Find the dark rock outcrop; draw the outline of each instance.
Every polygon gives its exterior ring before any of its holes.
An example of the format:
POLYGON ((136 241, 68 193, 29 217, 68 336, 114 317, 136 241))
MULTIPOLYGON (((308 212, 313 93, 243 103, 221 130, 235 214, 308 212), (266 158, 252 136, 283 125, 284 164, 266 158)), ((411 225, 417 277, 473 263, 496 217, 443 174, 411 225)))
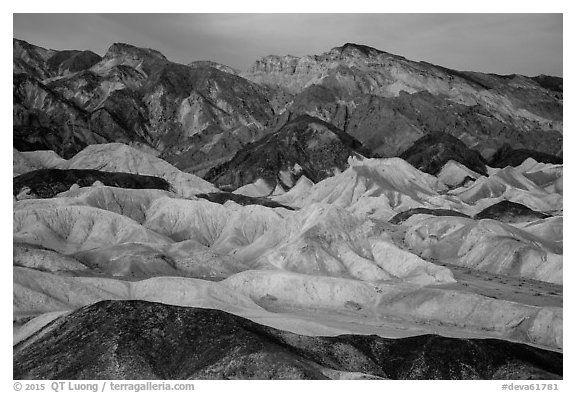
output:
POLYGON ((468 168, 482 175, 487 175, 486 168, 482 155, 476 151, 469 149, 464 143, 454 136, 447 134, 438 132, 434 132, 426 135, 418 140, 409 148, 399 156, 418 169, 429 174, 436 175, 448 161, 453 160, 458 162, 464 165, 468 168))
POLYGON ((530 221, 542 219, 550 217, 550 215, 532 210, 526 206, 518 203, 505 200, 497 203, 486 208, 474 216, 474 219, 492 219, 507 223, 512 223, 530 221))
POLYGON ((346 169, 348 157, 356 152, 363 154, 369 154, 359 141, 334 126, 319 119, 306 115, 301 115, 281 126, 279 130, 266 136, 258 141, 247 145, 235 154, 233 159, 209 171, 204 178, 225 190, 233 190, 260 179, 264 180, 274 188, 278 183, 286 188, 290 188, 300 176, 304 175, 312 181, 317 182, 333 175, 335 171, 346 169), (286 184, 286 178, 281 176, 281 171, 289 175, 292 184, 286 184))
POLYGON ((540 75, 538 76, 530 78, 535 81, 543 87, 549 90, 561 93, 563 93, 563 78, 559 77, 550 76, 544 75, 540 75))
POLYGON ((247 205, 259 205, 272 208, 284 208, 290 210, 294 210, 294 208, 287 206, 263 197, 252 197, 233 193, 229 192, 219 192, 217 193, 196 194, 195 196, 199 198, 205 199, 215 203, 223 204, 227 201, 232 201, 240 205, 246 206, 247 205))
POLYGON ((88 69, 101 60, 102 58, 94 52, 87 50, 66 50, 60 51, 42 48, 31 44, 23 40, 13 39, 13 66, 14 74, 25 73, 29 74, 38 79, 43 79, 56 77, 88 69))
POLYGON ((438 209, 418 208, 414 208, 397 214, 388 221, 393 224, 401 224, 412 216, 418 214, 425 214, 437 216, 446 216, 459 217, 470 218, 469 216, 463 213, 457 211, 446 209, 438 209))
POLYGON ((560 157, 538 151, 526 149, 514 149, 508 144, 504 144, 492 157, 489 163, 491 167, 503 168, 507 166, 516 166, 520 165, 528 158, 532 158, 537 161, 543 163, 562 164, 564 160, 560 157))
POLYGON ((157 177, 118 172, 107 172, 95 170, 83 169, 40 169, 23 174, 13 178, 13 195, 15 196, 21 193, 26 188, 30 190, 29 194, 38 198, 51 198, 61 192, 69 190, 72 185, 76 184, 81 187, 90 186, 95 182, 98 181, 107 186, 135 189, 157 189, 171 191, 171 185, 165 180, 157 177))
POLYGON ((335 378, 340 372, 351 372, 365 378, 412 379, 559 379, 562 375, 562 354, 495 339, 460 339, 429 335, 398 339, 387 339, 376 336, 345 335, 334 337, 307 337, 263 326, 240 317, 216 310, 179 307, 140 301, 103 301, 80 309, 56 320, 14 347, 13 379, 317 379, 335 378))
POLYGON ((88 69, 103 59, 100 56, 93 52, 88 50, 83 51, 73 50, 65 50, 57 52, 47 60, 47 66, 50 71, 57 75, 62 75, 66 73, 73 73, 88 69))

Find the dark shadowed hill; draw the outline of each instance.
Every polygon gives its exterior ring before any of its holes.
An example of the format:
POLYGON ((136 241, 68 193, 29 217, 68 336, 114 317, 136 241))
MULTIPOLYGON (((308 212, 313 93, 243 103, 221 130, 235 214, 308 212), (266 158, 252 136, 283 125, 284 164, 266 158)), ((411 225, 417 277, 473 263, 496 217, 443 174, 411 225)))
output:
POLYGON ((418 208, 414 208, 397 214, 388 221, 393 224, 401 224, 412 216, 418 214, 425 214, 437 216, 444 216, 461 217, 470 218, 465 214, 461 213, 457 211, 446 209, 438 209, 418 208))
POLYGON ((356 152, 367 154, 366 150, 359 141, 334 126, 319 119, 306 115, 301 115, 281 126, 279 130, 266 136, 255 143, 249 144, 236 153, 233 159, 209 171, 204 178, 223 189, 234 189, 261 179, 265 180, 273 189, 276 183, 288 188, 293 186, 299 177, 303 175, 315 182, 322 180, 346 168, 348 157, 356 152))
POLYGON ((526 206, 515 202, 504 200, 486 208, 474 216, 474 219, 492 219, 507 223, 512 223, 536 220, 550 217, 550 215, 532 210, 526 206))
POLYGON ((530 78, 535 81, 543 87, 547 89, 561 93, 563 92, 563 78, 559 77, 543 75, 538 76, 530 78))
POLYGON ((167 181, 158 177, 118 172, 107 172, 95 170, 81 169, 40 169, 23 174, 13 178, 13 195, 16 196, 26 188, 30 189, 30 194, 40 198, 51 198, 61 192, 69 190, 72 185, 76 184, 81 187, 90 186, 95 182, 98 181, 107 186, 135 189, 157 189, 169 191, 171 187, 167 181))
POLYGON ((239 194, 235 194, 230 192, 218 192, 214 193, 196 194, 195 197, 205 199, 215 203, 223 204, 228 201, 232 201, 238 204, 243 206, 250 205, 259 205, 272 208, 276 208, 281 207, 290 210, 294 210, 294 208, 287 206, 263 197, 252 197, 239 194))
POLYGON ((102 59, 100 56, 88 50, 70 50, 58 51, 39 47, 22 40, 13 39, 13 66, 14 74, 27 73, 38 79, 43 79, 52 77, 56 77, 90 68, 102 59))
POLYGON ((411 379, 556 379, 562 376, 562 354, 495 339, 459 339, 428 335, 399 339, 386 339, 375 336, 346 335, 334 337, 309 337, 277 330, 218 310, 179 307, 140 301, 103 301, 80 309, 56 320, 14 347, 13 379, 321 379, 334 378, 343 372, 366 378, 411 379))
POLYGON ((507 166, 518 166, 528 158, 532 158, 537 161, 543 163, 562 164, 564 160, 560 157, 534 150, 524 149, 513 149, 509 144, 505 144, 495 153, 490 161, 490 166, 499 168, 503 168, 507 166))
POLYGON ((399 156, 415 167, 424 172, 436 175, 448 161, 453 160, 458 162, 464 165, 470 169, 480 174, 486 175, 486 167, 482 156, 476 151, 469 149, 464 143, 454 136, 445 133, 433 132, 419 139, 410 147, 399 156))
POLYGON ((83 51, 73 50, 66 50, 62 51, 59 51, 49 58, 46 63, 49 70, 58 75, 62 75, 66 73, 73 73, 87 69, 99 62, 102 58, 93 52, 88 50, 83 51))

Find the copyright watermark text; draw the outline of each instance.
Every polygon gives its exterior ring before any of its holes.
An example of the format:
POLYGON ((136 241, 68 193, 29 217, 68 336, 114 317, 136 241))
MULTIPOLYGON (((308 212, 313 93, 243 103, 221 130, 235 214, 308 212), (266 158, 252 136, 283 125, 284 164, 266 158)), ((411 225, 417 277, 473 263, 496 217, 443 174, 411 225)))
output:
POLYGON ((170 382, 140 382, 136 383, 107 381, 80 382, 68 381, 55 381, 53 382, 14 382, 13 387, 14 391, 18 392, 23 391, 29 392, 36 391, 69 392, 135 392, 158 391, 176 391, 189 392, 194 391, 194 383, 170 382))
POLYGON ((506 390, 511 391, 552 391, 559 390, 558 385, 554 383, 507 383, 502 385, 501 390, 506 391, 506 390))

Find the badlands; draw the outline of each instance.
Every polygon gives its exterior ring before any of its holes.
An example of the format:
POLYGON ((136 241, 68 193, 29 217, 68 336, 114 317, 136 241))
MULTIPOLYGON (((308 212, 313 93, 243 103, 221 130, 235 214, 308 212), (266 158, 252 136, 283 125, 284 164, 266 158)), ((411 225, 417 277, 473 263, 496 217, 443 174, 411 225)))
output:
MULTIPOLYGON (((488 176, 475 174, 453 161, 446 162, 437 177, 420 171, 402 159, 349 157, 348 169, 315 184, 303 176, 288 192, 270 190, 268 198, 249 196, 227 197, 208 182, 181 171, 152 155, 119 143, 91 145, 67 161, 45 151, 14 152, 14 194, 14 378, 276 378, 493 378, 562 377, 562 165, 539 163, 528 158, 519 167, 488 168, 488 176), (176 367, 180 354, 157 368, 147 348, 114 350, 120 332, 113 329, 154 329, 146 332, 162 347, 188 318, 218 331, 206 318, 215 318, 218 327, 230 320, 255 337, 249 339, 234 328, 234 344, 224 342, 209 365, 192 362, 176 367), (487 356, 483 359, 453 356, 452 351, 435 349, 444 340, 460 352, 471 346, 487 356), (372 351, 388 351, 391 344, 404 364, 399 368, 372 351), (284 357, 263 368, 237 365, 254 357, 262 364, 270 356, 284 357), (82 180, 87 169, 99 174, 94 184, 69 184, 72 176, 82 180), (117 173, 153 179, 145 184, 116 179, 117 173), (441 180, 470 175, 477 177, 459 187, 441 180), (451 359, 443 370, 432 364, 437 356, 451 359), (414 369, 414 350, 428 359, 414 369), (130 360, 119 369, 110 368, 121 356, 130 360), (93 363, 82 359, 85 351, 95 351, 93 363), (35 193, 36 189, 60 191, 63 186, 70 189, 53 194, 35 193), (66 175, 45 177, 46 170, 60 171, 66 175), (354 353, 360 358, 352 363, 342 360, 354 353), (503 355, 498 347, 505 344, 511 349, 503 355), (266 207, 259 202, 265 199, 276 204, 266 207), (280 339, 281 348, 268 348, 280 339), (209 201, 206 195, 224 195, 209 201)), ((211 339, 199 331, 192 334, 182 346, 207 346, 211 339)), ((245 189, 249 195, 266 183, 260 180, 245 189)), ((203 357, 201 352, 181 355, 203 357)))
POLYGON ((350 42, 313 56, 265 55, 244 71, 206 60, 177 64, 156 50, 115 42, 102 56, 88 50, 54 50, 13 39, 13 378, 19 379, 562 379, 563 375, 563 78, 551 76, 500 75, 454 70, 350 42))

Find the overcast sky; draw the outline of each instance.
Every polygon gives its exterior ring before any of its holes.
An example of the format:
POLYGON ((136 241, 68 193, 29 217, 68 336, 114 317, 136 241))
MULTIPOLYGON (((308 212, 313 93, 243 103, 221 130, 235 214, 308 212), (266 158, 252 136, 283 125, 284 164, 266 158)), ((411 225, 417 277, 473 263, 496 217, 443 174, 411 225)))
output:
POLYGON ((556 14, 14 14, 14 37, 43 47, 55 49, 90 49, 102 56, 113 42, 120 42, 157 49, 172 61, 187 63, 194 60, 211 60, 244 70, 257 59, 269 54, 289 54, 296 55, 319 54, 348 42, 367 45, 417 61, 421 60, 456 69, 489 72, 503 74, 516 73, 531 76, 542 74, 562 76, 562 14, 556 14))

